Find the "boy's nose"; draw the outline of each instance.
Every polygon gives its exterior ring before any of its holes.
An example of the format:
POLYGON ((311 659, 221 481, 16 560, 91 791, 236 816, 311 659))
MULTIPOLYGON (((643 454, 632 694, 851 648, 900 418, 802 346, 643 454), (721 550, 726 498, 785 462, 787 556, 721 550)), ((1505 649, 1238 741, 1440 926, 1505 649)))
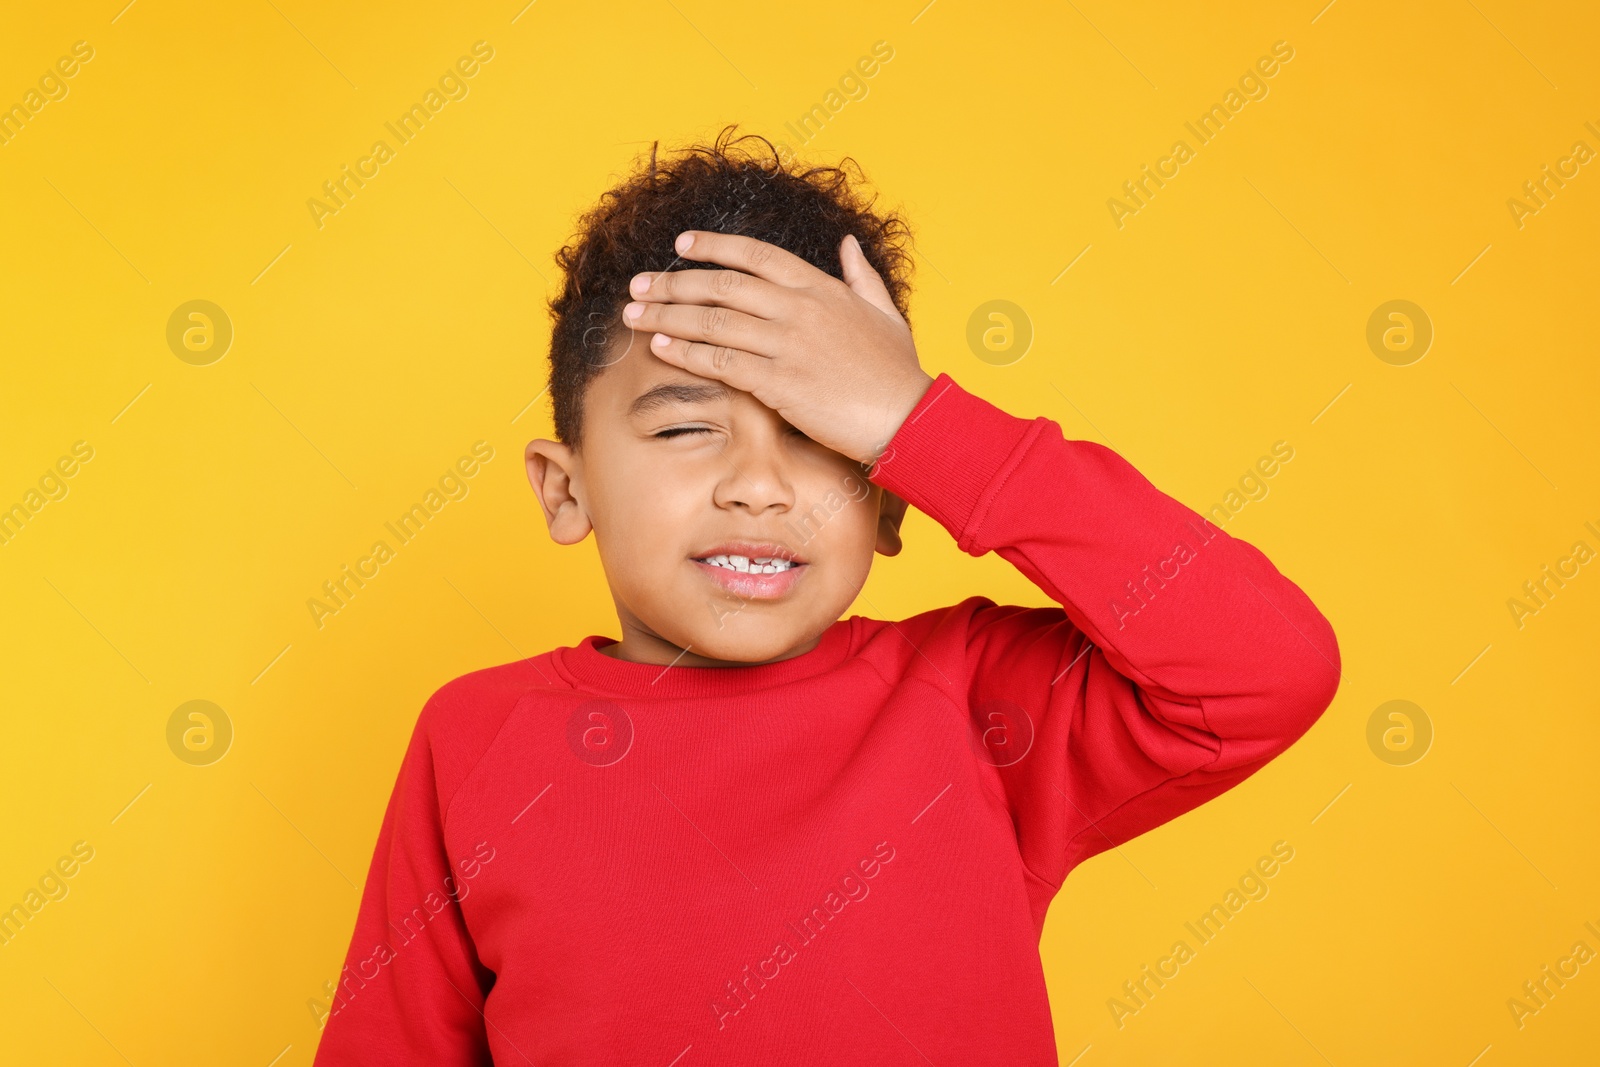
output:
POLYGON ((779 442, 755 442, 747 441, 743 446, 729 445, 724 454, 730 466, 716 487, 715 500, 717 506, 727 508, 740 507, 759 514, 769 509, 788 510, 794 504, 794 490, 785 461, 777 453, 779 442))

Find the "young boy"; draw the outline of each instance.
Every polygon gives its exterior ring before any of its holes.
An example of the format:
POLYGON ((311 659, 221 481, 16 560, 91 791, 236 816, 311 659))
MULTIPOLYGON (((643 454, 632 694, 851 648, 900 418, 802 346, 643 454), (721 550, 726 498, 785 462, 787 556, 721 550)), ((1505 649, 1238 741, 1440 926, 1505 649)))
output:
POLYGON ((1259 552, 1162 493, 1108 447, 1066 438, 1053 420, 1017 418, 920 365, 905 314, 909 253, 903 220, 871 210, 847 171, 750 154, 728 129, 712 143, 650 165, 605 195, 558 258, 567 278, 553 309, 551 389, 557 439, 531 442, 526 465, 555 541, 575 545, 593 531, 622 632, 466 675, 438 689, 422 709, 381 829, 345 966, 316 1065, 835 1064, 1041 1065, 1058 1063, 1038 944, 1048 905, 1073 867, 1226 791, 1285 750, 1329 705, 1341 677, 1335 634, 1312 602, 1259 552), (981 595, 897 621, 841 616, 864 585, 875 552, 894 556, 907 504, 933 517, 970 555, 999 552, 1059 607, 999 606, 981 595))

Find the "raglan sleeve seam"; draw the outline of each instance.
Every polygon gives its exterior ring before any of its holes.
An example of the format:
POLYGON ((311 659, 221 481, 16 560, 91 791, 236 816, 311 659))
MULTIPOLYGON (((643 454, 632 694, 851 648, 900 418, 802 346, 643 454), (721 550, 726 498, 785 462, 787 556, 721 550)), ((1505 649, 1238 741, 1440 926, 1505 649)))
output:
MULTIPOLYGON (((512 703, 492 738, 470 767, 451 790, 450 797, 444 804, 440 828, 441 837, 447 839, 450 827, 450 821, 457 801, 461 795, 465 786, 472 780, 487 757, 495 748, 500 738, 515 717, 515 712, 527 697, 521 697, 512 703)), ((430 731, 430 751, 432 746, 433 738, 430 731)))

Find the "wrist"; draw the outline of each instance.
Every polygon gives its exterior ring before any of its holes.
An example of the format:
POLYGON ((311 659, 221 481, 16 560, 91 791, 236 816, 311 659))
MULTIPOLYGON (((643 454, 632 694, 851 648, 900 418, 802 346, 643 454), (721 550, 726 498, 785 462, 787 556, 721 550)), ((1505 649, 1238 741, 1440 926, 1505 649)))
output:
POLYGON ((1017 462, 1045 428, 1054 425, 1044 417, 1029 419, 1016 416, 971 392, 942 372, 920 401, 917 409, 896 433, 867 475, 871 482, 892 493, 945 528, 963 551, 978 556, 991 547, 977 534, 986 495, 994 493, 1004 481, 1001 475, 1017 462))
POLYGON ((917 366, 904 387, 897 391, 889 407, 889 414, 881 440, 863 462, 869 466, 876 463, 905 422, 920 403, 936 379, 917 366))

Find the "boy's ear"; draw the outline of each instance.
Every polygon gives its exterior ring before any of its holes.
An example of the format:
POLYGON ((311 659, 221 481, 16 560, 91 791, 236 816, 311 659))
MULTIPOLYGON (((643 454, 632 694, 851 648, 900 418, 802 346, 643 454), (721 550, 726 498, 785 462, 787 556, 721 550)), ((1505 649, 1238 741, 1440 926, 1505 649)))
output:
POLYGON ((876 551, 886 556, 895 556, 901 551, 902 543, 899 530, 908 506, 907 501, 884 489, 881 499, 877 533, 876 551))
POLYGON ((542 507, 552 539, 560 544, 574 544, 583 540, 593 528, 575 488, 575 477, 579 470, 577 454, 568 445, 548 439, 535 439, 528 444, 524 455, 530 483, 542 507))

